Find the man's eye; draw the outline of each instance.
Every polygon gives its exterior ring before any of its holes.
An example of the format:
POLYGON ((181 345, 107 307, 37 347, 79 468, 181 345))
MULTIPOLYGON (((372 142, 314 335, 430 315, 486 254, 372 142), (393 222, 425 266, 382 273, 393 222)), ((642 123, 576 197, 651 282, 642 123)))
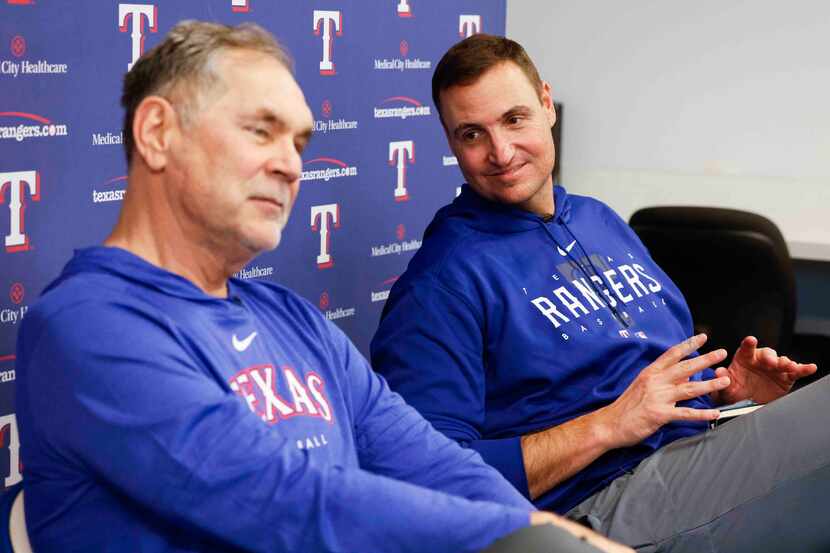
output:
POLYGON ((511 125, 516 125, 522 122, 523 118, 522 116, 515 115, 508 118, 508 123, 511 125))
POLYGON ((480 137, 480 131, 471 130, 467 131, 462 134, 462 139, 466 142, 470 142, 474 141, 480 137))
POLYGON ((260 138, 269 138, 270 134, 267 129, 260 127, 247 127, 247 130, 255 135, 260 138))

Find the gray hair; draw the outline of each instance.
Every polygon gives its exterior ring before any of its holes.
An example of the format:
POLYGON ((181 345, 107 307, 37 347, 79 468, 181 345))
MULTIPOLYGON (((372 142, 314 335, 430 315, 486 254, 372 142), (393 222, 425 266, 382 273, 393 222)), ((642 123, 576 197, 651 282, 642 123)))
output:
POLYGON ((215 23, 187 20, 176 24, 159 44, 139 58, 124 78, 121 104, 125 111, 123 127, 124 143, 128 165, 131 164, 135 141, 131 130, 136 110, 144 98, 153 95, 163 96, 172 101, 170 97, 184 88, 189 93, 181 95, 182 119, 207 92, 212 91, 222 83, 213 68, 217 53, 230 50, 244 50, 258 52, 272 57, 289 70, 293 70, 293 63, 289 54, 269 32, 254 23, 244 23, 234 27, 215 23))

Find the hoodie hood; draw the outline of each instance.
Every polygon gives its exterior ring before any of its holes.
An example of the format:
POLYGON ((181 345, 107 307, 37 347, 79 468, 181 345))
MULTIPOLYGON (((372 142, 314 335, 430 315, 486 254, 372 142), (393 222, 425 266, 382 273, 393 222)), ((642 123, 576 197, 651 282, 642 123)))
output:
MULTIPOLYGON (((591 278, 592 275, 599 277, 599 272, 578 237, 568 225, 572 217, 572 200, 566 189, 560 185, 553 186, 554 206, 553 218, 547 220, 534 213, 512 206, 488 200, 476 193, 469 184, 464 183, 461 194, 451 204, 440 210, 425 232, 425 239, 445 225, 452 227, 458 224, 483 234, 501 236, 527 232, 542 231, 562 255, 578 266, 589 279, 588 283, 600 297, 603 292, 591 278), (578 245, 577 249, 572 248, 574 244, 578 245)), ((610 310, 623 326, 628 326, 627 321, 620 315, 615 307, 609 306, 610 310)))
POLYGON ((205 293, 189 280, 152 264, 124 249, 104 246, 96 246, 75 250, 73 258, 67 263, 59 277, 46 287, 43 294, 47 293, 71 277, 83 273, 109 274, 142 288, 152 289, 168 295, 194 301, 223 301, 205 293))
MULTIPOLYGON (((495 234, 508 234, 536 230, 545 222, 540 216, 513 206, 491 201, 482 197, 472 189, 470 185, 465 183, 459 196, 450 204, 439 210, 434 219, 427 229, 425 237, 440 224, 459 222, 480 232, 495 234)), ((559 224, 570 222, 571 204, 569 195, 563 186, 555 185, 553 189, 554 203, 554 214, 553 221, 559 224)))

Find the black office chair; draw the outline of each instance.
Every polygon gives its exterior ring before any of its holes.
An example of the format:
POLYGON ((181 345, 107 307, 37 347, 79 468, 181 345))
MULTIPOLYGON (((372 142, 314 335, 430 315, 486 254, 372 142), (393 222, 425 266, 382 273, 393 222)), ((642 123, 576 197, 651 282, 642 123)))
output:
POLYGON ((739 210, 703 207, 653 207, 642 209, 631 215, 630 224, 649 250, 654 259, 683 292, 691 311, 696 332, 706 332, 709 337, 706 350, 723 347, 733 354, 744 335, 755 335, 762 346, 768 346, 798 361, 817 362, 820 371, 811 381, 827 373, 830 362, 830 337, 814 335, 794 335, 797 306, 794 273, 786 242, 776 225, 763 216, 739 210))
POLYGON ((599 549, 588 543, 560 530, 552 525, 548 525, 532 526, 517 531, 497 541, 481 553, 600 553, 599 549))

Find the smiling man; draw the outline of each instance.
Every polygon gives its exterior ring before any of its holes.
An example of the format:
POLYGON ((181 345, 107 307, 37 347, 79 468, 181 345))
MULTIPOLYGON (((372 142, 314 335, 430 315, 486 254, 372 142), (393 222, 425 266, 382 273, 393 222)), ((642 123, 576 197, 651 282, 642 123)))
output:
POLYGON ((810 551, 830 548, 823 507, 830 492, 830 431, 826 423, 830 378, 785 397, 795 380, 815 372, 817 366, 797 363, 745 337, 729 366, 711 369, 727 357, 723 349, 695 356, 707 337, 693 336, 691 316, 680 291, 651 258, 632 230, 609 208, 595 199, 569 194, 552 179, 555 155, 551 129, 556 119, 550 88, 520 45, 506 38, 477 34, 453 46, 436 66, 431 89, 448 141, 466 180, 459 198, 439 211, 425 233, 423 244, 389 294, 371 350, 374 368, 440 431, 481 455, 539 507, 564 513, 613 538, 646 551, 810 551), (706 424, 720 415, 715 406, 748 398, 773 404, 709 434, 706 424), (780 524, 780 513, 788 512, 787 525, 780 524))
POLYGON ((549 84, 541 81, 534 87, 520 66, 514 63, 500 63, 481 75, 474 86, 456 86, 448 93, 441 112, 451 146, 468 181, 479 196, 492 202, 514 206, 528 212, 553 215, 552 179, 551 171, 554 164, 554 151, 551 145, 550 130, 556 119, 549 84))
POLYGON ((312 117, 285 52, 268 33, 255 25, 228 26, 188 21, 175 26, 160 44, 140 58, 125 78, 123 98, 130 186, 117 225, 102 246, 79 250, 24 321, 18 340, 18 413, 25 466, 26 517, 34 548, 38 553, 77 551, 206 552, 224 551, 293 552, 475 552, 500 537, 533 523, 552 523, 572 531, 555 530, 569 552, 595 551, 572 535, 586 536, 608 552, 626 550, 563 520, 534 510, 497 472, 437 432, 379 379, 345 336, 306 301, 280 286, 231 278, 258 253, 276 248, 298 192, 302 152, 311 134, 312 117))

